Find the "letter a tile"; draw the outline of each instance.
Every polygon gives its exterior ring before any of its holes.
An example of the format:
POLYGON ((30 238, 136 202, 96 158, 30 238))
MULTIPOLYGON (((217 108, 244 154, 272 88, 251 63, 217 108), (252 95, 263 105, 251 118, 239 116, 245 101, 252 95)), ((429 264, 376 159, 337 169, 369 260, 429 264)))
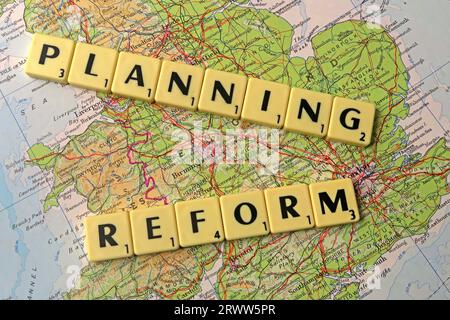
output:
POLYGON ((273 188, 271 188, 264 190, 267 209, 271 233, 287 232, 312 228, 314 227, 314 219, 309 192, 308 185, 304 184, 295 185, 273 188))
POLYGON ((157 83, 159 76, 161 61, 158 59, 128 52, 121 52, 120 51, 111 91, 115 94, 121 96, 133 98, 153 103, 156 90, 157 83))
POLYGON ((331 180, 329 181, 316 183, 309 185, 311 200, 316 224, 317 228, 343 224, 353 223, 359 221, 360 217, 352 180, 347 178, 345 179, 331 180))
POLYGON ((74 49, 75 45, 74 41, 42 34, 35 33, 32 38, 32 42, 25 67, 25 72, 32 77, 42 79, 53 81, 65 84, 68 77, 74 49))
POLYGON ((339 97, 334 98, 327 139, 334 141, 346 143, 359 146, 368 146, 371 142, 372 132, 375 114, 375 106, 371 103, 339 97))
POLYGON ((269 233, 269 228, 266 208, 263 190, 257 190, 248 192, 236 194, 226 195, 220 197, 220 202, 225 233, 225 239, 230 240, 266 235, 269 233))
POLYGON ((134 251, 136 255, 141 255, 165 251, 175 250, 179 248, 178 235, 174 207, 171 205, 165 205, 133 210, 130 214, 130 220, 133 239, 134 251))
POLYGON ((198 102, 203 81, 204 69, 201 67, 175 62, 165 60, 162 63, 155 99, 158 104, 174 107, 184 108, 194 112, 197 108, 198 102))
POLYGON ((77 43, 75 49, 68 81, 72 85, 79 87, 106 93, 109 93, 114 75, 118 53, 116 50, 110 48, 102 47, 85 43, 77 43))
POLYGON ((117 213, 86 217, 84 221, 86 238, 85 239, 85 245, 87 249, 88 261, 99 261, 133 256, 133 248, 132 237, 128 213, 122 212, 117 213))
POLYGON ((224 241, 223 226, 218 198, 214 197, 193 200, 187 201, 182 201, 175 203, 175 207, 180 244, 183 247, 209 243, 224 241))

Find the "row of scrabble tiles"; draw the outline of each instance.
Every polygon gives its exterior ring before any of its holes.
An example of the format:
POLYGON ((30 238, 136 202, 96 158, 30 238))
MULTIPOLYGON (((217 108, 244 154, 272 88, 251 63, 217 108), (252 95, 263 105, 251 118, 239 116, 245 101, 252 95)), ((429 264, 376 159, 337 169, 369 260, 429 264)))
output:
POLYGON ((145 56, 84 43, 76 43, 71 40, 40 34, 34 34, 25 70, 30 76, 63 83, 68 83, 75 86, 151 102, 155 101, 160 104, 216 114, 268 126, 320 137, 325 137, 330 140, 361 146, 370 145, 375 114, 375 106, 371 103, 344 98, 298 88, 291 88, 287 85, 237 74, 194 66, 145 56))
POLYGON ((194 200, 176 202, 175 205, 168 205, 137 209, 130 212, 123 212, 85 217, 85 243, 89 261, 99 261, 173 250, 191 246, 265 235, 272 233, 289 232, 317 227, 324 227, 357 222, 360 217, 352 181, 347 178, 316 183, 310 185, 302 184, 252 191, 248 192, 194 200))

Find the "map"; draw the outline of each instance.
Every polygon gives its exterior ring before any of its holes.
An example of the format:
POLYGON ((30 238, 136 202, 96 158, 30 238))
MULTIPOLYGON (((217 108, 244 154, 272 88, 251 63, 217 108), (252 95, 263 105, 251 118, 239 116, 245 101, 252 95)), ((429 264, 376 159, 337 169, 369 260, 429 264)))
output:
POLYGON ((0 225, 0 299, 450 299, 450 151, 449 147, 450 93, 450 2, 446 0, 424 1, 303 0, 191 1, 147 0, 125 1, 56 0, 1 0, 0 5, 0 225), (280 130, 270 130, 271 139, 238 140, 257 146, 269 151, 276 164, 249 158, 235 163, 211 161, 211 156, 222 152, 214 141, 234 131, 246 137, 263 132, 267 128, 219 116, 142 102, 30 78, 23 71, 33 33, 43 33, 151 56, 238 73, 339 96, 373 102, 377 109, 372 144, 365 149, 280 130), (362 219, 355 224, 211 244, 162 253, 88 264, 84 245, 83 217, 200 198, 300 183, 309 183, 347 177, 354 181, 362 219), (205 157, 191 161, 174 161, 174 154, 185 155, 196 142, 205 157))

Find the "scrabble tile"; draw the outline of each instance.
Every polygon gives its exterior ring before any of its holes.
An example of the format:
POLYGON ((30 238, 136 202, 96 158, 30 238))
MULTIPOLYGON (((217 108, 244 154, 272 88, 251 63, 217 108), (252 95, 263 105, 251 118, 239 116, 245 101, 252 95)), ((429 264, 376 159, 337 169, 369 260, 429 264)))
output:
POLYGON ((130 220, 132 232, 134 251, 136 255, 141 255, 178 249, 179 245, 177 228, 174 207, 171 205, 167 205, 163 206, 159 206, 134 210, 130 212, 130 220))
POLYGON ((225 116, 237 119, 240 117, 247 84, 247 77, 242 75, 210 69, 206 69, 202 89, 198 106, 198 110, 202 111, 225 116))
POLYGON ((194 66, 178 62, 174 62, 165 60, 162 63, 155 99, 158 104, 167 105, 167 106, 183 108, 193 111, 197 109, 198 102, 203 80, 204 69, 198 66, 194 66))
POLYGON ((311 228, 314 228, 314 219, 309 192, 308 184, 298 184, 296 185, 286 186, 282 187, 265 189, 264 192, 271 233, 287 232, 311 228))
POLYGON ((218 198, 214 197, 199 199, 187 201, 182 201, 175 203, 176 218, 180 244, 183 247, 209 243, 219 242, 224 240, 223 226, 218 198))
POLYGON ((86 239, 85 240, 85 245, 87 249, 88 261, 99 261, 133 256, 133 248, 132 237, 128 213, 124 212, 120 212, 118 213, 101 215, 86 217, 84 222, 86 239))
POLYGON ((112 85, 111 90, 114 94, 150 102, 154 101, 157 83, 159 78, 159 73, 161 64, 161 60, 154 58, 128 52, 120 52, 119 55, 112 85))
POLYGON ((347 178, 345 179, 331 180, 329 181, 316 183, 309 185, 312 206, 314 214, 315 222, 317 227, 324 227, 357 222, 360 218, 359 212, 353 185, 352 180, 347 178))
POLYGON ((114 49, 83 43, 77 43, 75 49, 71 67, 68 79, 68 82, 72 85, 79 87, 107 93, 111 91, 110 90, 114 74, 117 60, 118 52, 114 49))
POLYGON ((331 95, 298 88, 292 88, 290 95, 286 117, 284 125, 284 129, 291 131, 313 136, 324 137, 327 133, 332 106, 333 98, 331 95))
POLYGON ((32 77, 63 83, 67 83, 72 58, 75 45, 74 41, 68 39, 60 38, 42 34, 35 33, 32 38, 32 42, 30 48, 25 68, 25 72, 32 77))
POLYGON ((366 102, 353 100, 340 97, 335 97, 333 103, 329 128, 327 135, 327 139, 335 141, 342 142, 359 146, 365 146, 370 145, 375 114, 375 108, 374 104, 366 102))
POLYGON ((267 235, 269 232, 269 227, 263 190, 257 190, 248 192, 236 194, 226 195, 220 197, 220 202, 225 233, 225 238, 228 240, 232 240, 257 236, 267 235))
POLYGON ((249 78, 247 86, 241 118, 246 121, 277 128, 283 127, 289 97, 290 89, 288 85, 278 83, 254 78, 249 78))

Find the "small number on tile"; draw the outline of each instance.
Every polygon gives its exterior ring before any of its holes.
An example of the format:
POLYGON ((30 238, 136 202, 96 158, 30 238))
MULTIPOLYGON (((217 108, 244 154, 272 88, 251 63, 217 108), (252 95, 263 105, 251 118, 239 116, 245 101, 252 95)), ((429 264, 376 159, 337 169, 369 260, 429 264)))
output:
POLYGON ((36 78, 54 81, 61 83, 67 83, 67 74, 66 70, 69 70, 75 45, 73 41, 68 39, 59 38, 47 35, 35 33, 32 39, 31 45, 25 67, 25 72, 29 75, 36 78))
POLYGON ((315 223, 318 228, 344 224, 353 223, 360 219, 355 193, 352 181, 349 177, 342 179, 332 180, 310 184, 309 188, 315 223))
POLYGON ((184 247, 195 245, 219 242, 223 240, 223 236, 220 230, 223 230, 223 226, 220 208, 219 199, 215 197, 210 197, 210 198, 182 201, 177 202, 175 205, 176 216, 180 245, 184 247))
POLYGON ((361 141, 365 141, 365 136, 367 135, 363 132, 361 132, 360 142, 361 141))

